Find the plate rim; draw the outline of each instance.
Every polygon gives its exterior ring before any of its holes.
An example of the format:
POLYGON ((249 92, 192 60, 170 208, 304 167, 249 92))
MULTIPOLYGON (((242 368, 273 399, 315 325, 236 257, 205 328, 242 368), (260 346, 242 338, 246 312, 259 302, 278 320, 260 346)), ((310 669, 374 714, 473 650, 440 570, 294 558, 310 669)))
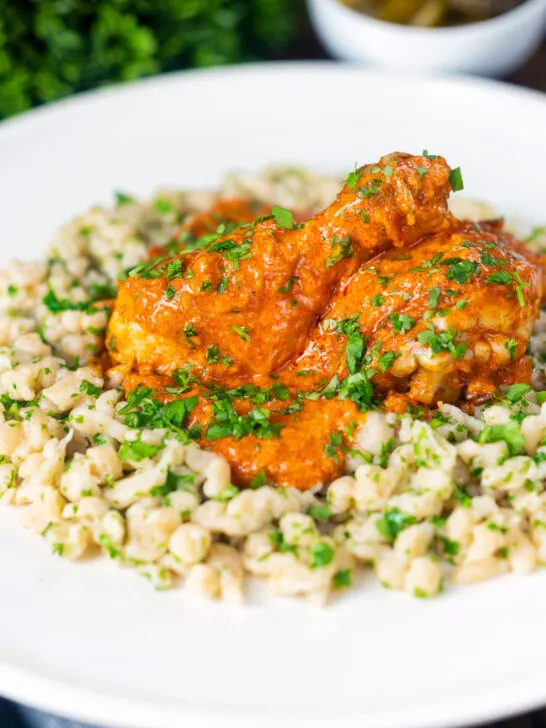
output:
POLYGON ((134 95, 153 87, 173 86, 186 81, 228 79, 245 76, 290 74, 296 72, 315 75, 326 72, 341 76, 352 75, 366 79, 397 83, 401 82, 442 87, 450 86, 455 89, 463 87, 510 96, 516 96, 546 108, 546 94, 539 90, 513 84, 502 80, 462 74, 445 75, 437 74, 396 73, 364 67, 356 63, 326 60, 310 61, 291 61, 250 62, 231 66, 178 70, 79 92, 64 98, 32 108, 0 122, 0 142, 8 135, 32 131, 32 127, 73 109, 83 109, 96 103, 134 95))
MULTIPOLYGON (((289 725, 297 719, 299 725, 322 727, 331 726, 334 714, 298 713, 294 711, 254 711, 231 707, 225 711, 215 706, 197 706, 181 702, 171 703, 146 698, 139 701, 98 688, 87 688, 62 678, 51 677, 37 669, 15 666, 0 657, 0 691, 8 698, 55 713, 61 710, 63 714, 91 723, 110 724, 113 720, 119 728, 179 727, 181 719, 192 720, 194 728, 223 728, 236 720, 239 728, 254 727, 258 720, 261 728, 277 727, 280 718, 289 725)), ((518 99, 535 105, 546 113, 546 93, 499 81, 461 75, 448 77, 388 73, 330 61, 282 61, 265 63, 253 63, 209 69, 181 70, 122 84, 79 93, 62 100, 30 110, 0 123, 0 145, 25 134, 31 134, 45 124, 54 123, 69 110, 79 113, 100 102, 107 106, 109 100, 116 101, 157 88, 174 87, 198 80, 218 82, 235 78, 299 74, 352 76, 363 80, 380 79, 386 83, 411 83, 423 86, 473 90, 502 95, 513 101, 518 99)), ((495 687, 459 696, 459 700, 446 701, 443 696, 433 696, 428 703, 403 704, 401 708, 358 710, 339 715, 348 728, 366 725, 382 728, 450 728, 464 723, 470 725, 531 710, 544 704, 546 693, 543 678, 546 672, 512 682, 500 691, 495 687)))

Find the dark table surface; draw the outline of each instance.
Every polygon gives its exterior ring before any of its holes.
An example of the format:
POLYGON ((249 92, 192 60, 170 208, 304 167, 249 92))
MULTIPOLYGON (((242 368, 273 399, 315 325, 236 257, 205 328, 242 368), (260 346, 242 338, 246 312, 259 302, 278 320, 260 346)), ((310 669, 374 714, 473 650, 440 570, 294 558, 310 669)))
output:
MULTIPOLYGON (((300 31, 292 47, 284 58, 287 60, 323 60, 331 58, 318 40, 307 18, 303 18, 301 24, 300 31)), ((544 44, 538 52, 516 73, 505 80, 511 83, 546 92, 546 44, 544 44)), ((546 728, 546 709, 537 711, 504 721, 492 724, 487 728, 546 728)), ((546 129, 545 131, 545 144, 546 142, 546 129)))

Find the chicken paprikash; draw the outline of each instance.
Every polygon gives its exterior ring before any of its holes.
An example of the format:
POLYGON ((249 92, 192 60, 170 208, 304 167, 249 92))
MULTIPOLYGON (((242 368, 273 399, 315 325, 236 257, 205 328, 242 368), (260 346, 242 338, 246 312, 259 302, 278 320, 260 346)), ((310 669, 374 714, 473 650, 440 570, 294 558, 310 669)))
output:
POLYGON ((305 210, 270 209, 250 199, 221 200, 208 212, 190 217, 167 246, 154 249, 150 262, 135 267, 119 289, 107 336, 112 378, 122 382, 130 401, 144 403, 157 398, 168 405, 196 440, 227 457, 236 485, 276 484, 306 489, 330 481, 340 473, 354 433, 368 410, 377 407, 398 412, 420 408, 426 413, 441 403, 463 403, 467 410, 496 397, 499 386, 530 381, 531 371, 526 351, 541 299, 542 279, 539 263, 496 221, 473 223, 456 219, 448 210, 449 193, 462 187, 461 170, 452 170, 442 157, 425 153, 420 157, 397 153, 351 172, 334 202, 311 218, 305 210))

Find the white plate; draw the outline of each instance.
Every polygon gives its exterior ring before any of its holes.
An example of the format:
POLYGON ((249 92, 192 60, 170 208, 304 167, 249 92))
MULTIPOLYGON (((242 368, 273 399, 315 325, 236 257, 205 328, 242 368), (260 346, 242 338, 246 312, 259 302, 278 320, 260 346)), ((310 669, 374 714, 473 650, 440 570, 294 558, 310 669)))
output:
MULTIPOLYGON (((92 722, 139 728, 205 728, 326 727, 435 728, 495 718, 546 702, 545 573, 523 578, 510 577, 454 591, 428 603, 394 594, 370 583, 323 611, 304 605, 267 600, 240 608, 195 603, 182 591, 155 594, 144 579, 107 563, 70 564, 50 556, 48 545, 18 529, 12 514, 0 513, 0 691, 6 696, 92 722)), ((68 217, 96 201, 108 199, 115 188, 146 194, 162 183, 184 186, 215 184, 223 171, 237 166, 256 170, 267 163, 284 161, 339 172, 393 150, 441 152, 463 169, 469 192, 534 222, 546 221, 546 97, 502 85, 472 80, 423 80, 372 75, 356 69, 317 64, 258 67, 170 76, 73 100, 28 115, 0 127, 0 264, 15 254, 26 257, 39 255, 52 231, 68 217)))

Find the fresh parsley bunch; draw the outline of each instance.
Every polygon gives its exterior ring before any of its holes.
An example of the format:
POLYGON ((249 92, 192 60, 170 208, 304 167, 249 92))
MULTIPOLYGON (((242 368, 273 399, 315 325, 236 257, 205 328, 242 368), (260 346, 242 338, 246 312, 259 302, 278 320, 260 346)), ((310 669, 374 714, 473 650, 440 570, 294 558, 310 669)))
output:
POLYGON ((74 92, 112 83, 133 80, 142 76, 187 67, 217 65, 271 56, 282 50, 293 37, 299 0, 156 0, 8 0, 0 3, 0 118, 21 112, 35 105, 55 100, 74 92))

